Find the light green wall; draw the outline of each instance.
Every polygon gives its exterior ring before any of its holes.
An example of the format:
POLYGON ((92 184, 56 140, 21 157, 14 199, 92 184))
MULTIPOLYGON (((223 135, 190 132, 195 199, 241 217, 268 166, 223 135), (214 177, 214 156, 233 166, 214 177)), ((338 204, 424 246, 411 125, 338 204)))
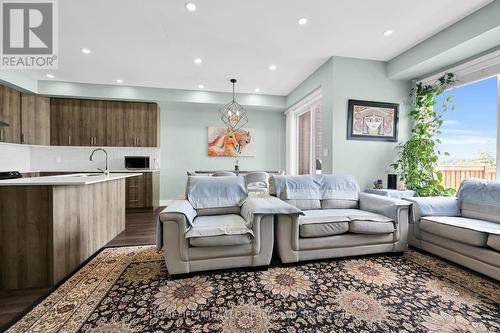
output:
POLYGON ((380 178, 386 180, 390 164, 395 160, 397 143, 385 142, 347 140, 347 108, 349 99, 354 99, 400 103, 399 142, 405 141, 409 136, 410 129, 407 106, 409 99, 410 82, 393 80, 386 77, 386 62, 337 57, 332 57, 287 96, 287 107, 291 106, 320 86, 322 90, 322 114, 323 144, 329 151, 329 156, 325 158, 324 169, 326 173, 347 174, 355 176, 362 188, 371 187, 374 180, 380 178))
POLYGON ((333 63, 332 58, 330 58, 312 74, 299 85, 286 97, 286 104, 287 108, 291 107, 312 92, 321 87, 322 95, 321 109, 322 129, 322 137, 323 149, 327 149, 328 156, 322 156, 323 161, 322 165, 324 173, 331 173, 333 164, 332 159, 332 132, 331 125, 333 121, 332 115, 333 103, 332 95, 333 73, 333 63))
MULTIPOLYGON (((206 170, 233 170, 235 158, 225 157, 207 157, 207 126, 221 126, 218 110, 221 105, 192 103, 176 103, 161 101, 161 196, 162 200, 183 197, 187 177, 185 171, 206 170)), ((265 109, 247 108, 249 122, 245 127, 256 129, 255 137, 256 151, 256 157, 240 157, 239 162, 241 170, 285 170, 285 118, 283 113, 265 109)))
POLYGON ((347 58, 333 57, 333 85, 332 89, 333 107, 333 122, 332 126, 333 138, 333 169, 336 174, 351 174, 355 176, 363 189, 367 187, 372 187, 372 182, 376 179, 383 179, 386 185, 387 172, 391 163, 395 161, 396 155, 395 149, 398 143, 373 141, 363 141, 347 140, 347 115, 348 99, 354 99, 396 103, 400 104, 399 119, 399 142, 404 142, 409 138, 410 128, 408 113, 410 82, 391 80, 386 77, 386 62, 372 61, 347 58))

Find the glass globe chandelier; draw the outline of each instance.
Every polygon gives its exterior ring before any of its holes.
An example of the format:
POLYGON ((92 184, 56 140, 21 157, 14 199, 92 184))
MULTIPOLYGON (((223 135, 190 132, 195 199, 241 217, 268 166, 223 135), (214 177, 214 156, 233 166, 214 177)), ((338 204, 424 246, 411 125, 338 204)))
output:
POLYGON ((221 119, 225 125, 233 131, 237 131, 238 130, 248 123, 248 120, 245 109, 238 103, 235 100, 235 83, 238 81, 235 79, 230 80, 233 86, 232 94, 233 92, 233 97, 232 101, 219 110, 220 116, 221 114, 221 119))

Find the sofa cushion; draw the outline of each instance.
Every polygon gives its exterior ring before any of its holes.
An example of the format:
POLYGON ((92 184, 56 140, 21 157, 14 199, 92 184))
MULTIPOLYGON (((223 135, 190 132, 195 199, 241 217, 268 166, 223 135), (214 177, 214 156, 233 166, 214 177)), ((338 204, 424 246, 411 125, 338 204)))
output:
POLYGON ((495 250, 500 252, 500 235, 490 234, 489 234, 487 242, 487 245, 491 248, 495 250))
POLYGON ((315 237, 322 237, 341 234, 347 232, 349 227, 348 226, 349 218, 339 210, 310 210, 304 212, 305 216, 299 216, 299 236, 308 238, 315 237))
POLYGON ((226 246, 231 246, 249 244, 252 242, 252 236, 248 234, 244 234, 242 235, 222 235, 218 236, 198 237, 194 237, 189 239, 190 245, 196 247, 203 247, 226 246))
MULTIPOLYGON (((474 246, 453 240, 443 237, 438 236, 430 233, 422 232, 422 240, 425 242, 431 243, 438 247, 440 247, 456 252, 465 256, 470 257, 484 263, 500 268, 500 253, 491 249, 487 247, 480 247, 474 246)), ((435 254, 440 255, 440 253, 434 252, 435 254)), ((426 249, 425 246, 422 248, 426 249)))
POLYGON ((199 237, 229 235, 236 235, 249 234, 253 236, 252 230, 248 228, 246 221, 240 215, 232 214, 226 215, 197 216, 193 221, 193 225, 185 234, 186 238, 199 237))
POLYGON ((462 216, 464 217, 487 220, 500 223, 500 182, 475 179, 467 179, 463 181, 457 194, 457 198, 459 199, 462 216))
POLYGON ((359 208, 359 203, 357 200, 335 199, 323 199, 325 200, 321 200, 321 208, 324 209, 355 209, 359 208))
POLYGON ((353 221, 357 221, 355 229, 361 233, 375 233, 376 230, 384 231, 393 228, 385 233, 394 231, 393 220, 381 215, 356 209, 324 209, 322 210, 313 210, 305 211, 305 216, 299 216, 299 235, 306 238, 317 237, 322 237, 336 235, 344 233, 349 230, 349 226, 353 221), (381 228, 374 225, 369 228, 363 227, 361 222, 374 223, 385 223, 389 225, 381 228), (363 230, 368 230, 364 232, 363 230))
POLYGON ((300 225, 299 229, 299 233, 300 237, 307 238, 323 237, 342 234, 347 232, 349 229, 349 222, 331 222, 329 223, 316 223, 306 224, 300 225))
POLYGON ((474 246, 485 247, 487 242, 488 234, 487 232, 481 231, 481 225, 488 222, 480 220, 477 220, 459 217, 423 217, 420 222, 420 230, 433 234, 450 239, 474 246))
POLYGON ((289 200, 282 200, 289 204, 294 206, 302 210, 314 210, 321 209, 321 205, 320 200, 316 200, 312 199, 313 200, 305 199, 291 199, 289 200))
POLYGON ((394 227, 394 223, 391 221, 384 222, 380 222, 361 220, 354 220, 349 223, 349 230, 351 233, 364 234, 385 234, 394 232, 395 228, 394 227))
POLYGON ((205 208, 201 208, 196 210, 198 216, 219 215, 236 214, 240 215, 241 208, 237 206, 233 206, 235 207, 223 207, 205 208))

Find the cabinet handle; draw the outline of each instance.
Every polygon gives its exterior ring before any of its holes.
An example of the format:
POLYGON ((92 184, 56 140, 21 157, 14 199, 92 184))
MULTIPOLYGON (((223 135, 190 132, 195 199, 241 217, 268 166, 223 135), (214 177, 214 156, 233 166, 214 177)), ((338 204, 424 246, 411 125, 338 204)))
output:
POLYGON ((90 145, 93 145, 93 137, 90 137, 90 145))
POLYGON ((129 202, 138 202, 140 200, 136 199, 138 200, 129 200, 129 202))
POLYGON ((24 133, 21 133, 21 143, 24 143, 25 139, 24 141, 24 133))
POLYGON ((0 130, 0 141, 3 141, 4 139, 4 131, 2 130, 0 130))
POLYGON ((68 136, 68 145, 71 145, 71 136, 68 136))

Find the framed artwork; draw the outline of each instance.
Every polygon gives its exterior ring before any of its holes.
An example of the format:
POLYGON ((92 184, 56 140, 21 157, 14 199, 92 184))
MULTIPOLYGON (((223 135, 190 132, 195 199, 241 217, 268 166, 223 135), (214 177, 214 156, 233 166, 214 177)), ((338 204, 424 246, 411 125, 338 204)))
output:
POLYGON ((348 117, 347 140, 363 140, 382 141, 397 142, 398 138, 398 122, 399 104, 379 102, 355 100, 348 100, 348 117))
POLYGON ((208 127, 208 156, 215 157, 230 157, 251 156, 255 156, 255 128, 243 128, 233 132, 230 128, 224 127, 208 127))

